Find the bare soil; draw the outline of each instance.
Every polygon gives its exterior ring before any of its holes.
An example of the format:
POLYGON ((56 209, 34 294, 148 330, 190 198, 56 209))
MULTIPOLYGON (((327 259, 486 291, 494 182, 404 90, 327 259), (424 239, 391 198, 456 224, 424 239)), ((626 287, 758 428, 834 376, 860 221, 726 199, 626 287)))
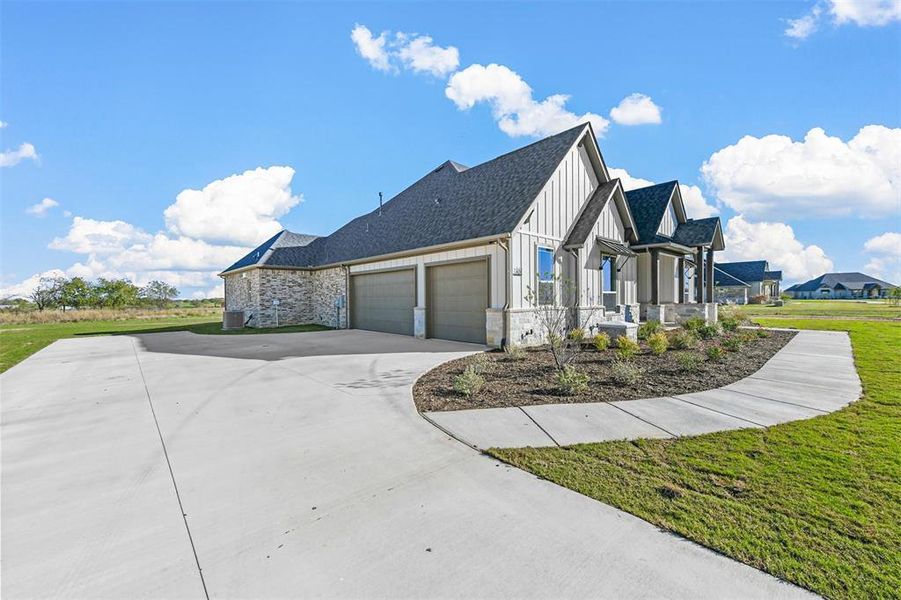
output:
POLYGON ((752 374, 759 369, 794 336, 795 332, 771 331, 769 337, 754 339, 743 344, 738 352, 727 352, 724 358, 717 362, 707 361, 705 351, 708 346, 721 344, 730 334, 709 340, 700 340, 696 348, 689 350, 669 350, 659 356, 653 355, 642 341, 642 352, 630 360, 643 371, 640 380, 631 386, 612 381, 610 368, 616 359, 614 348, 599 352, 592 348, 584 350, 574 364, 590 377, 589 392, 577 395, 566 395, 556 384, 556 370, 551 353, 544 347, 527 349, 524 358, 517 360, 500 351, 485 352, 487 360, 481 372, 486 383, 477 394, 467 397, 453 390, 453 379, 474 361, 472 356, 442 364, 422 376, 413 388, 415 405, 420 412, 535 405, 540 404, 597 402, 639 399, 697 392, 722 387, 752 374), (702 361, 696 370, 687 371, 680 366, 678 354, 697 353, 702 361))

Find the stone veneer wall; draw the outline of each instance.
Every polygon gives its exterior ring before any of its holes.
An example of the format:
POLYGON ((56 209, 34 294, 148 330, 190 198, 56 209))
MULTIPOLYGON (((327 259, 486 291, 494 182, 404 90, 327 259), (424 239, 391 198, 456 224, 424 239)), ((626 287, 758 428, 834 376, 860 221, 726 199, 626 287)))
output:
POLYGON ((715 297, 718 303, 747 304, 748 298, 748 288, 738 286, 733 287, 715 287, 715 297))
POLYGON ((347 328, 347 301, 346 274, 343 268, 339 267, 311 272, 311 288, 308 294, 309 302, 309 322, 336 328, 347 328), (340 300, 341 306, 336 309, 336 301, 340 300))
POLYGON ((289 325, 310 323, 310 304, 311 274, 306 271, 282 269, 258 269, 260 281, 259 307, 252 325, 256 327, 271 327, 289 325), (276 322, 276 307, 272 304, 276 298, 279 302, 276 322))
POLYGON ((230 311, 241 310, 245 312, 245 320, 257 314, 260 284, 259 270, 254 269, 232 274, 224 276, 225 303, 225 310, 230 311))

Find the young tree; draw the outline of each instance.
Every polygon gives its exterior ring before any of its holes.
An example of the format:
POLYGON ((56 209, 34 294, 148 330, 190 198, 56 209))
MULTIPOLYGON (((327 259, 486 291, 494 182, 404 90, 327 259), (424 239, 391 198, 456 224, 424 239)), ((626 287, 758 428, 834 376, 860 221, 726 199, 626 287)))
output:
POLYGON ((61 291, 61 300, 63 305, 77 309, 81 308, 90 304, 92 293, 91 285, 81 277, 73 277, 65 282, 61 291))
POLYGON ((66 282, 66 278, 56 277, 41 277, 38 283, 29 296, 31 300, 40 311, 61 305, 63 288, 66 282))
POLYGON ((140 290, 140 297, 147 300, 159 308, 163 308, 171 301, 178 297, 179 293, 175 287, 161 281, 155 280, 150 282, 140 290))
POLYGON ((573 364, 584 348, 583 344, 586 330, 597 310, 593 301, 589 302, 590 308, 583 310, 576 309, 579 305, 577 287, 567 279, 554 276, 552 292, 538 292, 527 286, 526 301, 532 305, 538 325, 553 356, 556 367, 562 371, 573 364), (559 294, 555 293, 559 287, 559 294))

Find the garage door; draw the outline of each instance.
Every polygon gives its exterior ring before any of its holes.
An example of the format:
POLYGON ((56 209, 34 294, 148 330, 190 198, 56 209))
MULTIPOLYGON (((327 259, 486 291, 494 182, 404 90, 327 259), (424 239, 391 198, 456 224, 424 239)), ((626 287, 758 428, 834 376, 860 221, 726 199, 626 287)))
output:
POLYGON ((485 344, 486 339, 486 309, 488 305, 488 260, 476 261, 436 266, 427 268, 427 328, 429 337, 485 344))
POLYGON ((415 299, 415 278, 413 269, 356 275, 351 275, 351 324, 353 328, 407 335, 413 335, 413 310, 415 299))

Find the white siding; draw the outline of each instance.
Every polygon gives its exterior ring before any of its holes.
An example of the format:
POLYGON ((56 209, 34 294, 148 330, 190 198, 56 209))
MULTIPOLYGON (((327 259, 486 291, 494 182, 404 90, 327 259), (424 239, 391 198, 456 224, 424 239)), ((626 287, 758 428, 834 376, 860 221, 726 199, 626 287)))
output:
POLYGON ((678 223, 672 201, 670 201, 662 218, 658 231, 659 234, 671 237, 674 233, 678 223))
POLYGON ((437 263, 462 260, 485 256, 489 256, 490 300, 490 306, 494 308, 503 308, 505 301, 505 280, 506 258, 503 248, 496 244, 485 245, 445 251, 361 264, 350 266, 351 274, 377 270, 391 269, 414 266, 417 268, 417 306, 425 308, 425 267, 432 263, 437 263))
MULTIPOLYGON (((580 287, 582 295, 580 302, 584 306, 601 303, 601 278, 600 267, 601 253, 597 245, 591 242, 598 236, 618 241, 625 242, 625 230, 615 203, 611 200, 607 204, 596 222, 588 242, 580 253, 580 261, 583 267, 580 277, 580 287)), ((637 291, 636 286, 635 267, 636 259, 632 258, 627 261, 625 257, 621 257, 616 261, 620 269, 618 274, 617 303, 622 304, 636 303, 637 291)))

